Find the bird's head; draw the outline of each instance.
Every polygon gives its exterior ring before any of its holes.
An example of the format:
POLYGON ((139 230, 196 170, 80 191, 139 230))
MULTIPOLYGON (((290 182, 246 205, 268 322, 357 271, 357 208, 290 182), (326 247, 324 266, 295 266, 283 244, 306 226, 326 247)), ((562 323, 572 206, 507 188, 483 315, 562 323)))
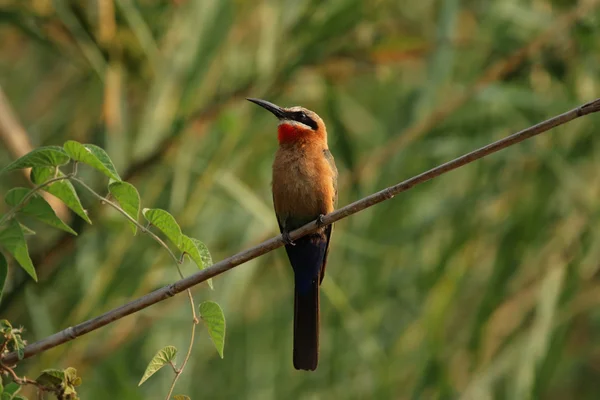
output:
POLYGON ((326 128, 321 118, 314 112, 299 106, 284 108, 264 100, 252 98, 248 98, 248 100, 264 108, 272 113, 279 119, 278 134, 278 139, 280 144, 317 140, 326 142, 327 138, 326 128))

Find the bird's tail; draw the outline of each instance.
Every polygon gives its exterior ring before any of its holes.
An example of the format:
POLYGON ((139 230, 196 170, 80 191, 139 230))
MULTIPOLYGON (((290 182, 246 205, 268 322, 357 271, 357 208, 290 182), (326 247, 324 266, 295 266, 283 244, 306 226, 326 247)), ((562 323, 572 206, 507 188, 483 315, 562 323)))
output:
POLYGON ((299 370, 315 370, 318 364, 319 342, 319 282, 316 278, 312 282, 309 290, 305 290, 299 291, 297 286, 295 289, 294 314, 294 338, 293 359, 294 367, 299 370))

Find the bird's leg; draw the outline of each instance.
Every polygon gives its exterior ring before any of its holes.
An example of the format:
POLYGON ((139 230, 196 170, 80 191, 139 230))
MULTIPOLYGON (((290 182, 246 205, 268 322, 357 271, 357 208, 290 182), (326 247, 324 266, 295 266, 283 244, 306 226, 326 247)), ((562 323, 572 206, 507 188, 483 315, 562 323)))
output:
POLYGON ((283 230, 282 235, 284 243, 287 245, 295 246, 295 245, 294 241, 290 238, 289 232, 287 230, 283 230))
POLYGON ((324 219, 325 215, 320 213, 316 220, 316 223, 318 227, 321 227, 325 225, 324 219))

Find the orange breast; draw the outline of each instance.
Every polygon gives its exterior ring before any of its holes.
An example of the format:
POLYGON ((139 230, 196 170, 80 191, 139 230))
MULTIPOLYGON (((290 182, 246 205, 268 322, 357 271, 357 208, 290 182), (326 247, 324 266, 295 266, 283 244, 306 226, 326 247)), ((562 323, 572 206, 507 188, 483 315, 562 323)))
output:
POLYGON ((291 216, 295 219, 307 218, 307 222, 315 218, 320 214, 326 214, 334 211, 334 187, 333 182, 334 174, 323 153, 324 146, 299 145, 299 146, 280 147, 276 155, 273 167, 273 197, 275 210, 281 222, 282 220, 291 216))

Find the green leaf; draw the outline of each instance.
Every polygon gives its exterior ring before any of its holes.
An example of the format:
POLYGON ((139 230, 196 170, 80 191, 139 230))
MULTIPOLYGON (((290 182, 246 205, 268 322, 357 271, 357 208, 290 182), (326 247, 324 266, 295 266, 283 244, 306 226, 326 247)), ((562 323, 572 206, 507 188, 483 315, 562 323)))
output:
MULTIPOLYGON (((196 239, 194 239, 182 234, 181 239, 181 244, 178 248, 181 252, 186 253, 198 267, 201 270, 205 268, 204 260, 199 248, 198 243, 207 251, 207 250, 203 243, 196 239)), ((213 289, 212 279, 209 279, 207 282, 210 288, 213 289)))
POLYGON ((90 144, 82 144, 76 141, 70 140, 65 143, 63 147, 66 152, 72 159, 86 164, 94 168, 103 173, 110 178, 118 181, 122 181, 107 153, 100 147, 90 144))
POLYGON ((11 382, 5 386, 0 398, 0 400, 13 400, 22 387, 14 382, 11 382))
POLYGON ((69 162, 70 159, 66 152, 59 146, 45 146, 33 150, 27 154, 21 157, 2 169, 0 170, 0 174, 14 170, 33 167, 50 167, 63 165, 69 162))
POLYGON ((4 333, 3 334, 10 332, 13 328, 11 324, 8 320, 4 319, 3 319, 1 320, 0 321, 0 333, 4 333))
MULTIPOLYGON (((56 181, 42 189, 63 201, 65 205, 87 222, 91 224, 91 221, 82 205, 75 189, 71 182, 68 180, 64 180, 60 181, 56 181)), ((61 171, 56 171, 55 167, 33 167, 30 176, 31 181, 37 185, 39 185, 51 179, 55 176, 65 176, 61 171)))
POLYGON ((209 335, 219 354, 223 358, 225 335, 226 328, 225 319, 222 309, 217 303, 211 301, 207 301, 200 304, 199 311, 202 319, 207 327, 209 335))
POLYGON ((203 263, 204 268, 208 268, 208 267, 212 266, 213 263, 212 258, 207 246, 204 243, 197 239, 193 238, 191 238, 194 243, 198 249, 203 263))
POLYGON ((167 236, 171 242, 175 244, 177 248, 181 248, 182 236, 181 229, 173 216, 165 210, 159 209, 149 209, 145 208, 142 212, 145 218, 167 236))
POLYGON ((30 400, 26 397, 21 395, 16 395, 12 397, 12 400, 30 400))
POLYGON ((21 388, 22 387, 14 382, 11 382, 5 386, 3 394, 7 393, 8 394, 12 395, 18 393, 20 390, 21 388))
POLYGON ((64 371, 57 369, 48 369, 44 370, 36 380, 39 384, 50 387, 55 387, 60 386, 65 379, 65 375, 64 371))
POLYGON ((181 243, 178 247, 179 250, 185 253, 192 259, 199 269, 204 269, 204 265, 199 251, 197 247, 190 237, 186 235, 182 234, 181 237, 181 243))
POLYGON ((191 398, 189 396, 185 395, 174 395, 174 400, 191 400, 191 398))
POLYGON ((19 224, 24 235, 27 236, 35 235, 37 233, 23 224, 19 224))
POLYGON ((37 282, 37 276, 32 262, 28 252, 27 244, 20 226, 18 222, 13 218, 6 229, 0 231, 0 245, 4 246, 13 256, 24 270, 37 282))
POLYGON ((138 385, 139 386, 165 365, 171 362, 174 362, 175 357, 177 353, 177 349, 173 346, 166 346, 158 352, 152 359, 148 365, 145 372, 138 385))
MULTIPOLYGON (((56 216, 55 212, 42 196, 35 194, 29 198, 27 202, 19 211, 24 214, 32 216, 43 222, 77 236, 77 233, 56 216)), ((14 207, 20 204, 30 191, 26 188, 17 187, 10 190, 6 195, 5 200, 8 205, 14 207)))
MULTIPOLYGON (((139 217, 140 205, 140 197, 136 188, 128 182, 120 181, 111 181, 109 184, 109 191, 125 212, 131 217, 137 221, 139 217)), ((137 226, 130 222, 134 235, 137 233, 137 226)))
POLYGON ((20 359, 21 361, 24 357, 24 352, 25 344, 20 334, 18 333, 13 333, 12 337, 13 341, 14 348, 17 353, 19 361, 20 359))
POLYGON ((8 272, 8 266, 7 261, 3 254, 1 252, 0 254, 0 303, 1 301, 2 295, 7 276, 8 272))
POLYGON ((64 370, 65 380, 65 387, 70 387, 72 391, 71 393, 76 393, 75 388, 77 386, 81 385, 81 378, 77 376, 77 371, 74 367, 69 367, 64 370))

